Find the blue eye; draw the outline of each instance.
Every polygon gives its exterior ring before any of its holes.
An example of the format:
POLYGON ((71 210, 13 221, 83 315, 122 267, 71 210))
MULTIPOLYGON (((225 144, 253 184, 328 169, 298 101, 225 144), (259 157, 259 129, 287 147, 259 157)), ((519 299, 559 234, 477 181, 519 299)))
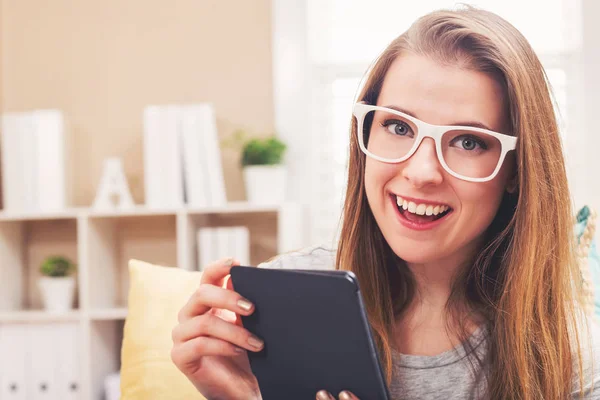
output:
POLYGON ((381 124, 388 132, 394 135, 401 136, 406 136, 410 137, 415 136, 412 134, 412 130, 409 125, 402 121, 396 120, 387 120, 381 124))
POLYGON ((453 145, 458 144, 459 147, 464 150, 469 151, 478 150, 476 149, 486 150, 487 146, 485 142, 480 139, 470 135, 463 135, 454 139, 452 142, 453 145))

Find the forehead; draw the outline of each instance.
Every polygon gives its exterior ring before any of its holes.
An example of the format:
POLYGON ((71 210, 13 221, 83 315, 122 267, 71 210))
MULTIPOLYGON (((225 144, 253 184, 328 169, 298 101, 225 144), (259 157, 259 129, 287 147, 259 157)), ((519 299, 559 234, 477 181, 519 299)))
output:
POLYGON ((504 107, 504 96, 500 84, 489 75, 481 72, 466 69, 451 65, 443 65, 430 58, 409 53, 401 55, 393 62, 385 76, 377 104, 381 106, 396 106, 408 111, 420 119, 431 124, 446 125, 452 125, 464 121, 475 121, 480 122, 494 130, 501 131, 505 130, 506 118, 504 107))

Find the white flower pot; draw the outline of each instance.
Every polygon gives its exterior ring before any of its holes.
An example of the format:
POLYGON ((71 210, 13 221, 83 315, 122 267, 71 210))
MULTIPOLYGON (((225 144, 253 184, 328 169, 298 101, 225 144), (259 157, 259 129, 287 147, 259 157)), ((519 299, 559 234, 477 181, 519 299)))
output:
POLYGON ((75 293, 75 278, 71 276, 72 277, 41 277, 38 282, 42 297, 42 301, 46 310, 54 312, 62 312, 70 310, 73 308, 74 297, 75 293))
POLYGON ((266 204, 270 205, 283 203, 285 199, 286 181, 286 168, 282 165, 260 165, 258 166, 248 166, 244 167, 243 171, 246 188, 247 199, 249 203, 260 204, 266 204))

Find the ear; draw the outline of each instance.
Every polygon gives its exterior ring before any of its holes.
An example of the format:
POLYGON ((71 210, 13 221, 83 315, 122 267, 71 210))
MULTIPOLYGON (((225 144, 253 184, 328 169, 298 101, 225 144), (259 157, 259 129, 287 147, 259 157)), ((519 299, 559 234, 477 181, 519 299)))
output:
POLYGON ((508 180, 506 186, 506 191, 510 194, 514 194, 518 189, 518 176, 515 172, 508 180))

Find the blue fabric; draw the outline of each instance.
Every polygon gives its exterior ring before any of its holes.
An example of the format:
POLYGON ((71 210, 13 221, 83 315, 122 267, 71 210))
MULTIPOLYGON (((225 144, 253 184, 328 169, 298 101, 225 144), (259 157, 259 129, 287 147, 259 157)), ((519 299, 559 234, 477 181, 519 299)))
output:
MULTIPOLYGON (((589 266, 591 279, 594 287, 594 313, 596 317, 600 318, 600 256, 596 244, 596 237, 594 237, 589 250, 588 257, 589 266)), ((585 229, 590 212, 588 207, 584 206, 577 215, 577 222, 575 228, 576 237, 579 240, 585 229)))

